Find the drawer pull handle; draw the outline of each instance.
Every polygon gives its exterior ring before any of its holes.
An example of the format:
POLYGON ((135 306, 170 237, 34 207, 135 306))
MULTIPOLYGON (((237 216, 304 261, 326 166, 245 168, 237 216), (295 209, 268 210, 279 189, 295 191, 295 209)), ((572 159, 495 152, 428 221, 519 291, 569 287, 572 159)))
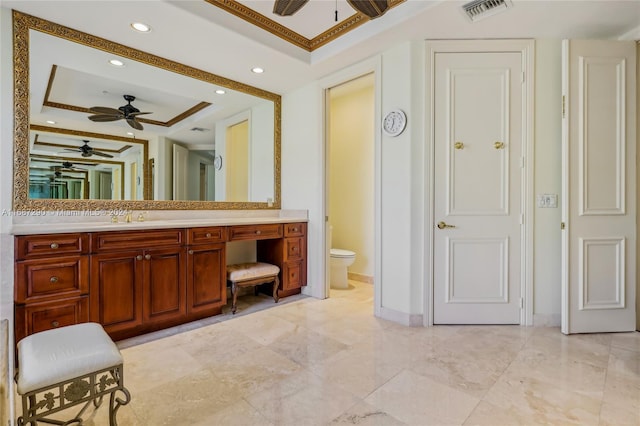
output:
POLYGON ((188 253, 189 254, 191 255, 195 252, 193 250, 189 250, 188 253))
POLYGON ((293 232, 297 232, 299 230, 297 228, 293 228, 292 230, 293 232))
POLYGON ((52 276, 50 279, 50 282, 53 283, 57 283, 59 280, 60 279, 56 276, 52 276))
POLYGON ((150 254, 146 254, 145 257, 146 260, 150 260, 151 259, 151 255, 150 254))
POLYGON ((57 243, 51 243, 50 246, 51 249, 57 249, 59 248, 59 244, 57 243))
POLYGON ((206 237, 209 238, 211 237, 211 233, 206 233, 206 237))
POLYGON ((256 230, 255 234, 256 233, 258 235, 262 234, 261 233, 261 231, 260 230, 256 230))
POLYGON ((59 322, 54 320, 54 321, 51 322, 52 327, 56 328, 59 327, 59 322))
POLYGON ((142 255, 137 255, 136 258, 138 260, 142 260, 143 256, 142 258, 142 255))
POLYGON ((294 251, 298 251, 298 247, 295 247, 295 246, 291 249, 294 251))

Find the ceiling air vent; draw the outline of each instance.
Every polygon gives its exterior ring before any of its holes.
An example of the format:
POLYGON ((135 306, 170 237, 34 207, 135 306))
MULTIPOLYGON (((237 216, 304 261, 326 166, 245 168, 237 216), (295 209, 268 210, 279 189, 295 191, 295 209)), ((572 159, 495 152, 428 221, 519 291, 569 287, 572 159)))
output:
POLYGON ((462 6, 468 18, 473 22, 483 19, 501 12, 513 6, 510 0, 475 0, 462 6))

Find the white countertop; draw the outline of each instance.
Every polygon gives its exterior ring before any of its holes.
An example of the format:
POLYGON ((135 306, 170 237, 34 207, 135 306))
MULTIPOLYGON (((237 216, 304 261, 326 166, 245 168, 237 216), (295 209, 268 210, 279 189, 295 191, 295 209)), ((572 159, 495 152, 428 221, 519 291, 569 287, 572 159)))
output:
POLYGON ((118 223, 111 223, 109 215, 102 215, 94 217, 90 215, 84 216, 79 213, 76 217, 75 212, 59 213, 58 220, 51 220, 51 216, 43 216, 39 223, 32 220, 22 220, 27 223, 13 223, 11 233, 15 235, 25 235, 50 233, 110 231, 177 228, 263 224, 272 224, 308 221, 307 212, 298 210, 294 211, 274 210, 272 211, 224 211, 228 214, 222 214, 218 211, 206 213, 206 218, 200 210, 195 215, 201 217, 191 217, 194 213, 183 212, 181 218, 172 213, 153 211, 145 214, 145 220, 141 222, 136 220, 140 212, 133 211, 132 216, 132 222, 126 223, 120 215, 118 223))

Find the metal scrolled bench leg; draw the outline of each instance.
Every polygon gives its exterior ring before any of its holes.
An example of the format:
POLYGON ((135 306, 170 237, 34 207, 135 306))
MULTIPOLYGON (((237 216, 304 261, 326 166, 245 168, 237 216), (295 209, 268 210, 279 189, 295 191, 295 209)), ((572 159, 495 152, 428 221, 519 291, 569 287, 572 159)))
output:
POLYGON ((101 404, 104 396, 109 395, 109 426, 117 426, 116 414, 119 408, 129 403, 132 397, 123 382, 123 360, 119 350, 100 325, 95 323, 85 323, 46 331, 29 336, 18 343, 19 372, 17 378, 18 392, 22 397, 22 414, 17 421, 19 426, 27 425, 36 426, 39 422, 64 426, 82 424, 82 416, 91 403, 97 409, 101 404), (80 411, 71 419, 65 421, 49 418, 52 414, 82 404, 80 411), (123 398, 116 396, 119 391, 123 394, 123 398))

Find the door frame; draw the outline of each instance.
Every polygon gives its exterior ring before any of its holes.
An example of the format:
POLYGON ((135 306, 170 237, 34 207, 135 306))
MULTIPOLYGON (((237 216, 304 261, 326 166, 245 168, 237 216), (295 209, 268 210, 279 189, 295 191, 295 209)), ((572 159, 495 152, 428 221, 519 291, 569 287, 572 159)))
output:
POLYGON ((533 209, 534 189, 534 154, 533 150, 534 132, 534 91, 535 73, 534 60, 535 40, 441 40, 425 42, 425 117, 426 139, 425 162, 429 169, 425 175, 428 180, 425 184, 430 196, 425 197, 426 205, 425 225, 426 251, 429 255, 425 260, 427 268, 423 305, 423 322, 425 326, 433 326, 434 322, 433 306, 434 278, 434 228, 433 224, 435 203, 434 197, 435 183, 435 129, 434 125, 435 111, 434 89, 435 79, 435 54, 442 53, 486 52, 488 53, 513 52, 521 54, 524 77, 522 100, 522 139, 521 178, 520 187, 522 196, 521 201, 522 226, 521 231, 521 297, 523 301, 520 317, 520 325, 533 326, 533 249, 534 213, 533 209))
POLYGON ((329 297, 330 285, 330 256, 329 235, 330 230, 328 218, 329 212, 329 180, 330 176, 329 151, 329 90, 335 87, 368 74, 374 74, 374 125, 376 130, 374 134, 374 267, 374 315, 379 318, 381 310, 381 284, 380 280, 382 260, 381 241, 381 231, 382 227, 381 212, 381 138, 380 126, 381 106, 382 63, 381 58, 378 56, 347 68, 327 78, 320 80, 319 85, 322 92, 322 125, 323 156, 322 160, 323 184, 322 211, 325 218, 322 222, 320 235, 324 237, 322 243, 322 262, 321 269, 323 273, 322 299, 329 297))

